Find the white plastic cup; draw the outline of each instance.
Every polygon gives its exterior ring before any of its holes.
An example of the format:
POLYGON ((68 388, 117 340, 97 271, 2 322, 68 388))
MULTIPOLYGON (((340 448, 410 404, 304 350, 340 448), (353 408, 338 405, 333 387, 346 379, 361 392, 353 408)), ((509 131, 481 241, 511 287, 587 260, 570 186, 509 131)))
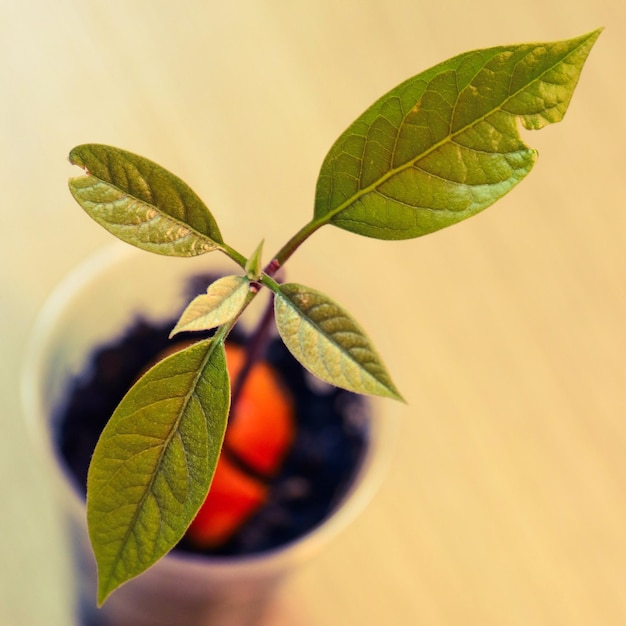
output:
MULTIPOLYGON (((87 260, 64 280, 47 301, 34 328, 24 370, 22 393, 26 417, 35 441, 46 458, 68 522, 68 532, 75 550, 75 585, 77 602, 83 623, 107 626, 199 626, 203 625, 248 626, 259 623, 279 584, 298 565, 309 560, 362 510, 376 491, 393 448, 396 425, 392 401, 375 402, 370 427, 370 439, 364 458, 351 486, 332 514, 314 529, 292 542, 271 551, 243 557, 214 557, 177 553, 170 553, 147 571, 115 591, 100 609, 96 609, 96 568, 87 533, 84 497, 77 489, 55 447, 55 410, 61 403, 69 381, 85 367, 94 348, 120 335, 139 312, 148 319, 161 320, 173 318, 186 303, 184 286, 191 275, 219 270, 224 271, 225 261, 215 253, 189 259, 165 257, 138 250, 123 244, 115 243, 87 260)), ((227 271, 238 272, 237 266, 233 265, 227 271)))

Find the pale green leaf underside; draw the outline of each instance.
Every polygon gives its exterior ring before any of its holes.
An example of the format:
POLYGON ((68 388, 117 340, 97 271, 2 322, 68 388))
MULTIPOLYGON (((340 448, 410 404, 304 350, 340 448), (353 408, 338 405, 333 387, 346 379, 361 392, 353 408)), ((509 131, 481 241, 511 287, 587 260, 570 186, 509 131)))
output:
POLYGON ((223 439, 229 408, 229 385, 223 345, 206 340, 174 354, 158 364, 136 383, 113 414, 98 443, 89 469, 87 508, 89 532, 98 567, 98 598, 100 603, 118 586, 145 570, 168 552, 181 538, 206 496, 215 468, 223 439))
POLYGON ((188 305, 171 333, 170 337, 180 332, 191 331, 201 331, 215 328, 233 319, 241 310, 248 294, 250 281, 246 276, 224 276, 211 283, 206 293, 198 296, 188 305))
POLYGON ((195 256, 219 248, 223 242, 219 229, 211 213, 197 195, 178 177, 148 159, 117 148, 96 144, 86 144, 74 148, 70 154, 70 161, 86 169, 87 175, 70 179, 69 186, 72 194, 76 200, 91 217, 119 239, 148 251, 171 256, 195 256))
POLYGON ((563 119, 587 55, 599 35, 599 30, 578 38, 561 42, 518 45, 479 50, 459 55, 404 82, 377 101, 344 132, 330 150, 322 166, 316 190, 315 221, 334 225, 359 234, 382 239, 407 239, 427 234, 472 216, 490 205, 509 191, 527 175, 536 160, 536 152, 526 146, 520 137, 517 119, 528 129, 537 129, 563 119))
POLYGON ((355 392, 401 399, 385 367, 364 332, 348 313, 326 295, 302 285, 288 283, 281 285, 275 296, 275 314, 278 331, 289 350, 302 365, 319 378, 331 384, 355 392))

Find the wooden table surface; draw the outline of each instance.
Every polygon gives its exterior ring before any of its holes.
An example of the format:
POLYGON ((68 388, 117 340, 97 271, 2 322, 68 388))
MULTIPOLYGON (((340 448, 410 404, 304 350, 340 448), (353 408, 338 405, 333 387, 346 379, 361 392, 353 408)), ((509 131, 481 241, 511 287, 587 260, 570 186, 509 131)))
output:
POLYGON ((193 1, 137 0, 4 2, 0 10, 0 191, 0 321, 0 497, 0 626, 70 625, 69 568, 59 517, 43 466, 34 455, 20 412, 19 373, 31 326, 46 296, 71 267, 111 240, 70 199, 65 180, 74 173, 66 158, 72 146, 85 142, 110 143, 148 156, 184 177, 207 202, 237 249, 252 251, 262 235, 273 250, 309 218, 319 165, 336 136, 372 101, 405 78, 464 50, 514 42, 564 39, 606 26, 590 57, 564 122, 524 136, 541 154, 535 169, 511 195, 475 219, 419 240, 397 243, 370 241, 327 227, 308 242, 303 260, 294 259, 294 271, 319 254, 336 272, 355 275, 350 308, 369 330, 409 403, 402 411, 401 435, 386 481, 369 509, 316 560, 292 577, 268 624, 275 626, 623 626, 626 622, 626 232, 625 107, 626 3, 613 0, 528 0, 517 5, 494 0, 417 2, 411 0, 193 1))

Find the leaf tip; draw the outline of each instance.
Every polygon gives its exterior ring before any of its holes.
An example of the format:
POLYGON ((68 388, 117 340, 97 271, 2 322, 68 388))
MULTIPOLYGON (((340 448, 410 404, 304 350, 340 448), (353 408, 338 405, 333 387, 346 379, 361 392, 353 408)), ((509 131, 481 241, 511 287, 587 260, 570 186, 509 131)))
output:
POLYGON ((111 592, 105 589, 103 589, 99 587, 98 589, 97 600, 97 608, 101 608, 111 592))
POLYGON ((605 28, 604 26, 600 26, 588 34, 589 39, 591 39, 594 41, 598 38, 605 28))
POLYGON ((167 339, 171 339, 175 336, 181 332, 183 332, 184 328, 184 326, 180 318, 170 332, 167 339))
POLYGON ((99 568, 98 574, 97 593, 96 602, 98 608, 101 608, 105 602, 114 591, 123 584, 124 581, 116 581, 102 576, 99 568))
POLYGON ((581 36, 572 40, 579 42, 579 46, 584 49, 585 53, 584 54, 585 58, 589 53, 591 49, 603 31, 605 27, 602 26, 581 36))
POLYGON ((385 391, 379 395, 398 401, 404 404, 409 404, 392 382, 385 387, 385 391))
POLYGON ((587 56, 590 52, 599 37, 603 31, 605 27, 602 26, 581 36, 574 40, 579 42, 579 46, 583 51, 584 57, 583 64, 587 56))
POLYGON ((405 405, 409 403, 408 402, 397 390, 394 390, 395 392, 391 399, 393 399, 398 401, 405 405))

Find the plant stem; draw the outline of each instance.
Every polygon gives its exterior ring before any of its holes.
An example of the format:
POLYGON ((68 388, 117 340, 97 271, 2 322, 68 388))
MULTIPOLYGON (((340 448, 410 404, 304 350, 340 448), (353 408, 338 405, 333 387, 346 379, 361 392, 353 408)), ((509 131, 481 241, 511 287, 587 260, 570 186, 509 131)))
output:
POLYGON ((271 277, 276 273, 300 246, 307 239, 317 230, 327 222, 312 220, 299 230, 279 251, 273 258, 271 262, 265 268, 264 273, 271 277))
MULTIPOLYGON (((232 386, 230 416, 231 424, 236 412, 236 408, 249 373, 256 362, 261 359, 269 340, 270 329, 274 314, 273 307, 273 292, 278 289, 278 284, 273 277, 306 239, 326 222, 311 221, 299 230, 279 251, 265 268, 259 282, 268 288, 271 294, 263 314, 244 346, 245 355, 244 362, 232 386)), ((247 260, 235 250, 224 244, 224 252, 232 259, 245 269, 247 260)), ((218 329, 219 338, 225 339, 237 320, 232 320, 227 324, 218 329)), ((244 311, 258 292, 259 286, 258 283, 256 289, 252 288, 240 313, 244 311)))
POLYGON ((248 259, 233 248, 228 245, 224 243, 219 247, 224 253, 236 263, 240 266, 245 269, 245 267, 248 259))
POLYGON ((243 365, 240 370, 232 387, 231 398, 231 414, 234 414, 234 409, 239 399, 246 380, 254 364, 262 357, 269 341, 270 329, 273 318, 273 294, 271 294, 263 314, 252 333, 246 342, 245 349, 245 359, 243 365))
MULTIPOLYGON (((233 386, 231 396, 231 419, 248 375, 253 366, 261 357, 268 342, 270 326, 273 320, 273 292, 263 314, 245 346, 245 359, 242 367, 233 386)), ((272 292, 278 289, 278 283, 272 278, 282 266, 308 237, 326 222, 311 221, 302 228, 285 244, 264 269, 260 282, 266 286, 272 292)), ((256 296, 256 292, 252 291, 248 302, 256 296)))

